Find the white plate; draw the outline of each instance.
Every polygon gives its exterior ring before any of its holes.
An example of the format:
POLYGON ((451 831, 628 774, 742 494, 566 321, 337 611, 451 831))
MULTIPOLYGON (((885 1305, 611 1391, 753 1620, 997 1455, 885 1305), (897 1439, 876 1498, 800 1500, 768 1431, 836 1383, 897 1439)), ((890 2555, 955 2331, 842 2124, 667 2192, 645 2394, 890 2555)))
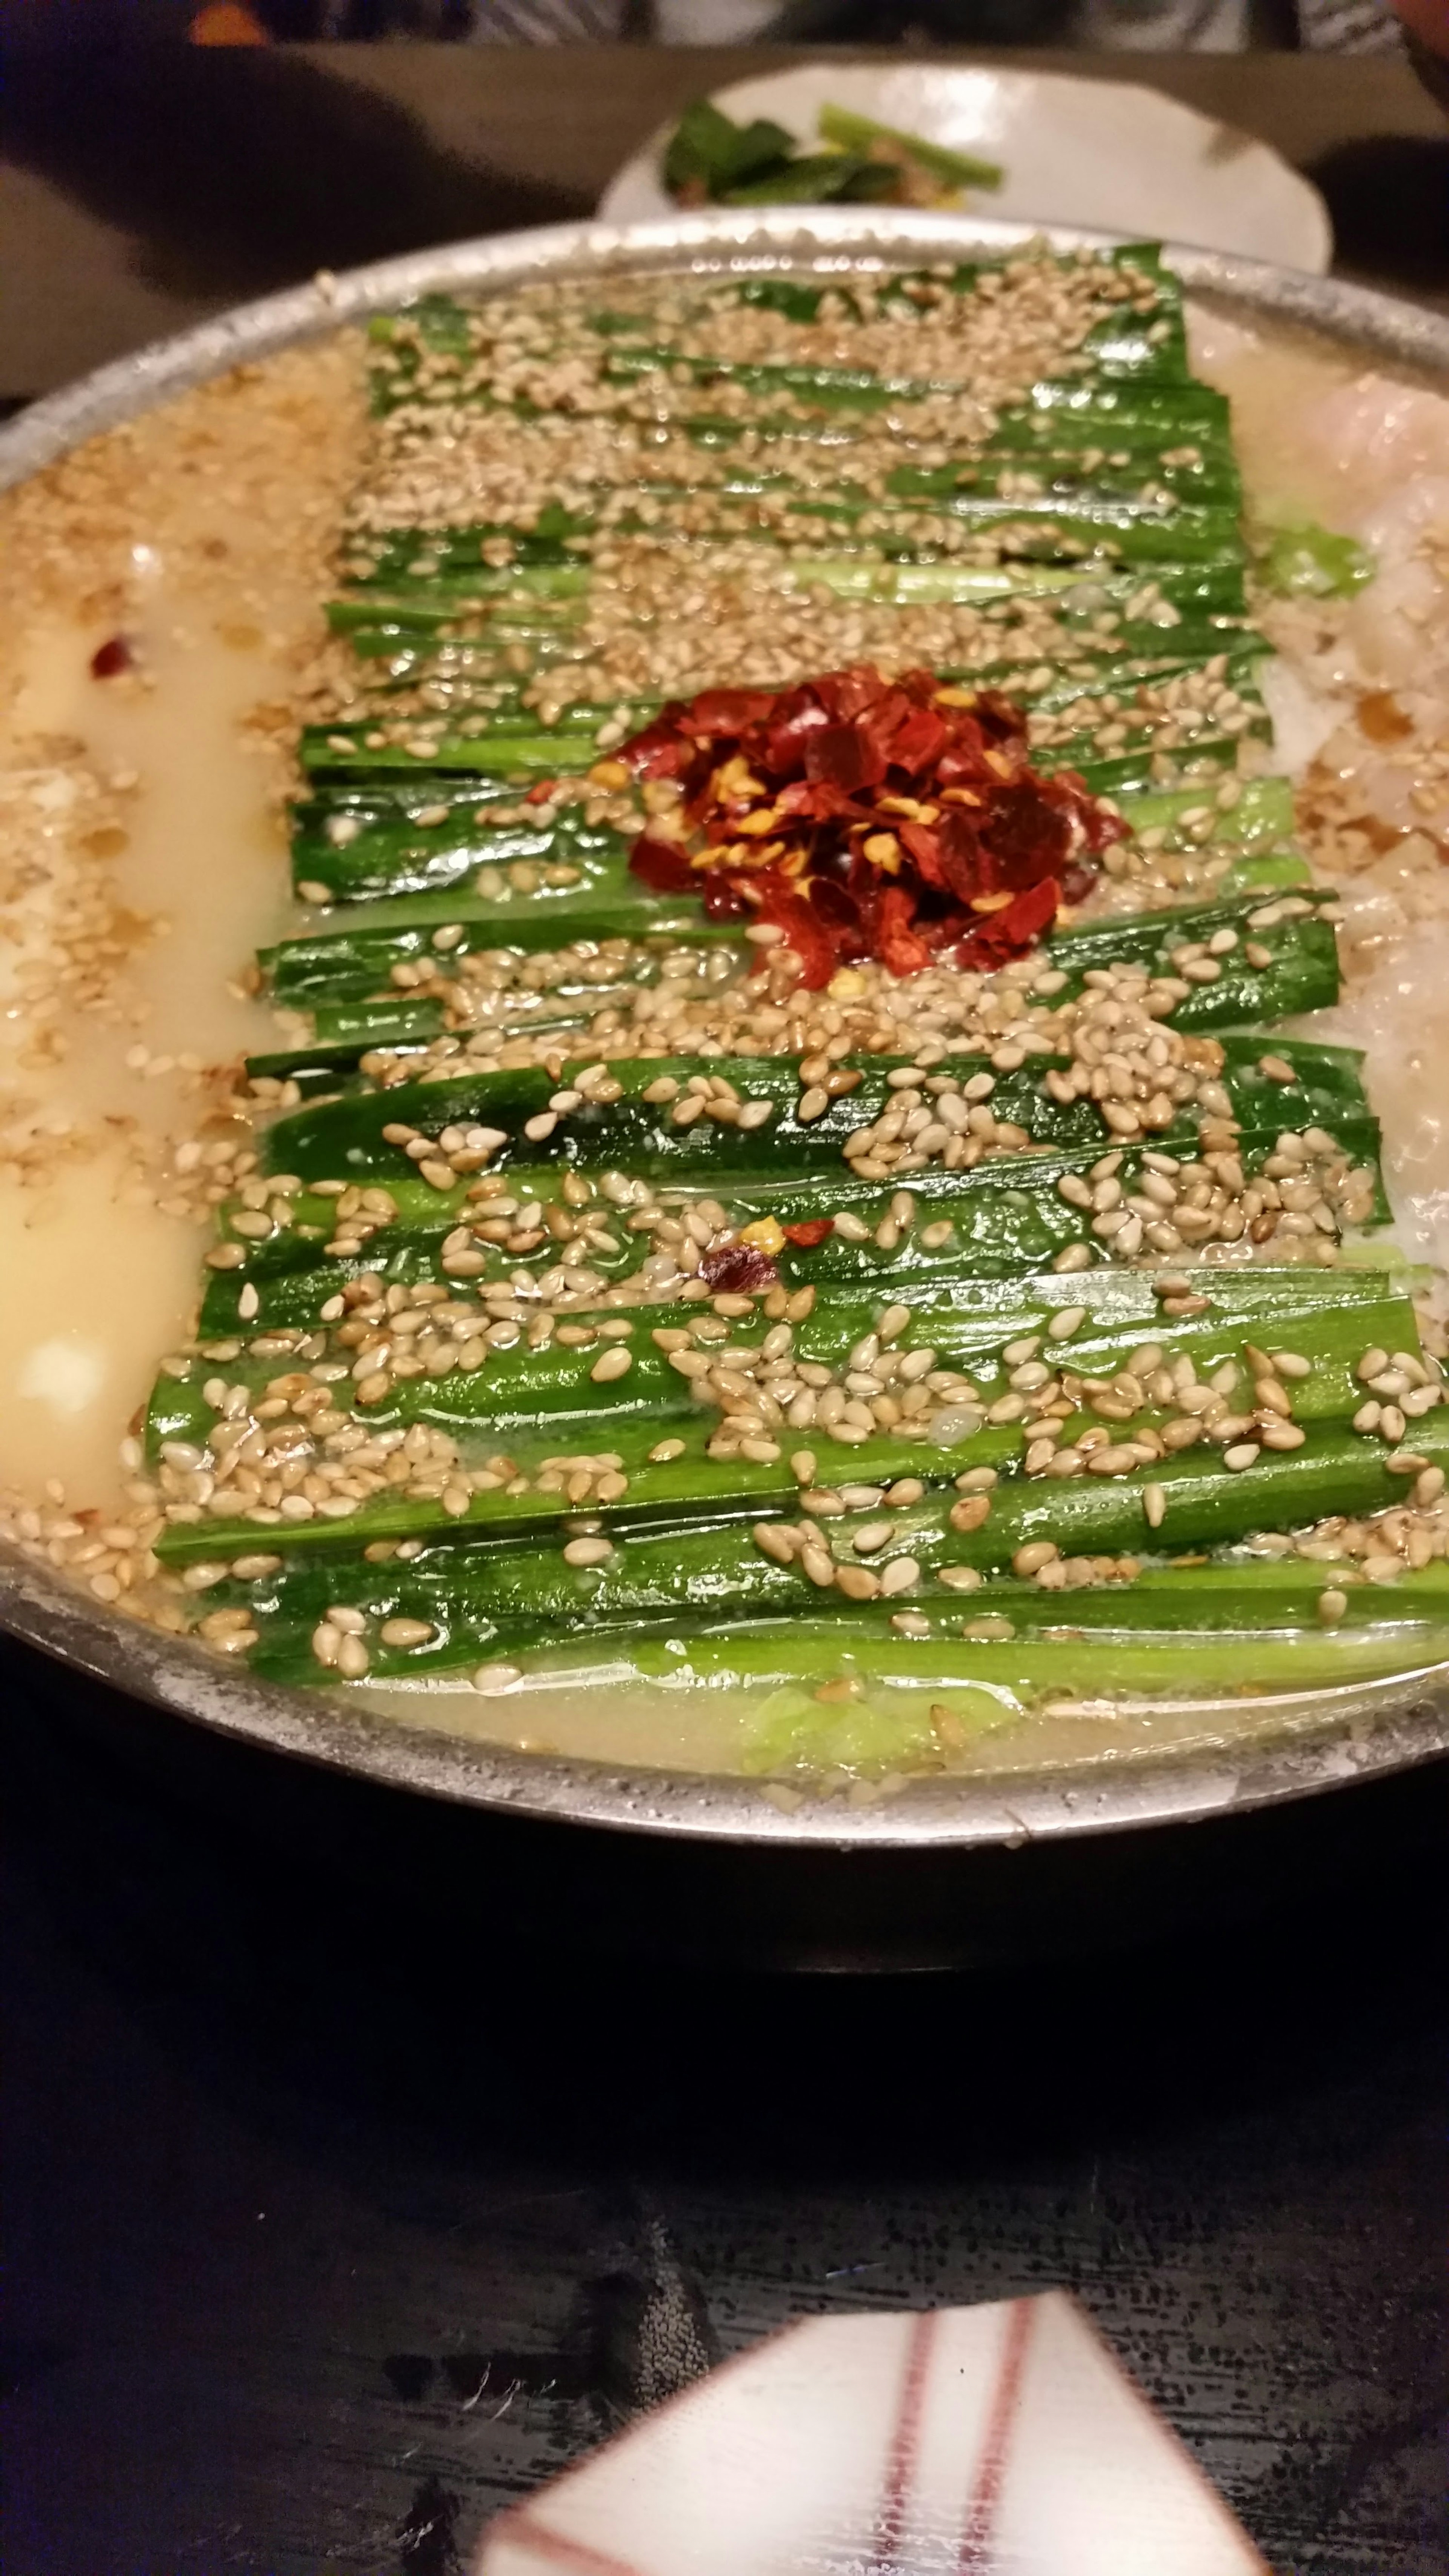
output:
MULTIPOLYGON (((807 65, 730 85, 714 94, 715 103, 739 122, 767 115, 808 143, 816 139, 819 108, 832 101, 949 147, 975 152, 1004 166, 1007 175, 1000 191, 970 193, 971 210, 1007 220, 1077 225, 1240 253, 1319 275, 1327 271, 1333 250, 1328 214, 1318 192, 1267 145, 1142 86, 1032 71, 888 62, 876 65, 807 65)), ((600 215, 613 222, 652 219, 676 211, 662 184, 660 164, 672 121, 616 174, 600 202, 600 215)))

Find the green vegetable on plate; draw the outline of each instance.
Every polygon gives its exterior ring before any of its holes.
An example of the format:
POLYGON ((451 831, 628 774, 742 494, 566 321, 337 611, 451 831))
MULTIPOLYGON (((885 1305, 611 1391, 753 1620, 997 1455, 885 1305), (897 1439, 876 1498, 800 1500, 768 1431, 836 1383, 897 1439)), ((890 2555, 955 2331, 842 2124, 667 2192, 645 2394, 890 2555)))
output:
POLYGON ((768 118, 740 125, 707 98, 688 106, 665 149, 662 177, 669 192, 681 205, 870 202, 941 205, 955 202, 964 188, 999 189, 1005 175, 1000 166, 881 123, 853 110, 827 104, 820 111, 817 130, 825 149, 812 151, 768 118))

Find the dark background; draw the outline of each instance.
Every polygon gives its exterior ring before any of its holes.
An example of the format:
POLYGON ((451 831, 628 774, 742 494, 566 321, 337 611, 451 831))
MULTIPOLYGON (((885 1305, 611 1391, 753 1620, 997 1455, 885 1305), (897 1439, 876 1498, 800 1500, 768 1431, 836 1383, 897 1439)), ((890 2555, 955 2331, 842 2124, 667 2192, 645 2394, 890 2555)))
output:
POLYGON ((380 1846, 362 1877, 336 1865, 325 1825, 310 1856, 238 1823, 225 1762, 206 1803, 29 1705, 19 1657, 0 1666, 3 1703, 5 2163, 9 2204, 5 2576, 450 2576, 490 2514, 697 2369, 798 2314, 877 2303, 916 2306, 1070 2286, 1230 2500, 1279 2576, 1441 2576, 1449 2558, 1444 2479, 1449 2350, 1442 2285, 1449 2072, 1442 1767, 1381 1810, 1371 1790, 1319 1804, 1353 1823, 1322 1887, 1301 1875, 1286 1905, 1267 1869, 1246 1920, 1095 1950, 1089 1853, 1082 1930, 1058 1955, 974 1975, 772 1977, 669 1964, 682 1924, 661 1907, 651 1955, 614 1955, 608 1911, 579 1927, 577 1843, 565 1828, 543 1836, 533 1866, 569 1937, 523 1930, 486 1833, 438 1887, 380 1846))
MULTIPOLYGON (((438 1891, 375 1844, 365 1871, 334 1866, 326 1830, 286 1845, 246 1827, 223 1774, 205 1796, 134 1773, 119 1749, 30 1704, 28 1665, 0 1659, 9 2301, 4 2377, 7 2576, 451 2576, 489 2514, 692 2371, 799 2313, 1071 2286, 1233 2503, 1279 2576, 1442 2576, 1449 2343, 1442 2292, 1449 2076, 1442 1795, 1428 1776, 1387 1808, 1336 1800, 1331 1870, 1282 1880, 1270 1849, 1228 1918, 1169 1937, 1146 1902, 1135 1945, 1094 1948, 1089 1865, 1079 1932, 1055 1957, 969 1976, 778 1978, 669 1966, 678 1884, 660 1901, 652 1955, 615 1956, 567 1833, 538 1846, 527 1928, 486 1835, 438 1891)), ((0 396, 24 397, 246 293, 441 237, 585 214, 614 165, 688 95, 753 66, 740 56, 459 54, 432 47, 200 56, 80 43, 76 0, 0 10, 0 396)), ((1438 113, 1401 63, 1202 57, 1074 65, 1149 81, 1273 140, 1327 189, 1347 271, 1449 302, 1449 149, 1438 113)), ((1125 1909, 1101 1879, 1103 1922, 1125 1909)))

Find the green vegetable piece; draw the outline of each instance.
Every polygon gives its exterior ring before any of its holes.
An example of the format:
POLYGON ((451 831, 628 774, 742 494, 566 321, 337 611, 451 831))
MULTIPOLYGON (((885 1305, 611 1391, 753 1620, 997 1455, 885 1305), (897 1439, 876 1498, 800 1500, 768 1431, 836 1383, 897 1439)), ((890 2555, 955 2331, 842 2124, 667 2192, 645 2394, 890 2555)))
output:
MULTIPOLYGON (((841 1768, 861 1772, 880 1772, 922 1761, 936 1748, 928 1706, 909 1703, 887 1708, 860 1694, 825 1699, 787 1683, 768 1695, 755 1711, 747 1732, 743 1767, 753 1773, 771 1773, 792 1766, 819 1773, 841 1768)), ((985 1692, 966 1694, 975 1702, 982 1726, 1000 1722, 1003 1713, 998 1702, 985 1692)))
POLYGON ((1311 521, 1286 523, 1273 530, 1257 554, 1256 569, 1262 583, 1277 595, 1351 598, 1374 578, 1378 566, 1372 553, 1352 538, 1311 521))
POLYGON ((787 130, 769 120, 755 120, 745 127, 737 123, 706 98, 687 107, 666 148, 663 171, 666 186, 675 197, 701 190, 711 198, 787 160, 796 149, 795 139, 787 130))
POLYGON ((877 121, 855 111, 827 103, 819 110, 818 127, 821 138, 846 150, 869 154, 871 146, 884 143, 895 147, 928 174, 950 187, 1000 188, 1006 175, 1003 167, 974 155, 960 152, 877 121))
POLYGON ((750 182, 722 191, 724 202, 737 205, 788 203, 887 201, 898 191, 898 174, 885 165, 854 154, 828 153, 816 156, 803 156, 782 164, 750 182))

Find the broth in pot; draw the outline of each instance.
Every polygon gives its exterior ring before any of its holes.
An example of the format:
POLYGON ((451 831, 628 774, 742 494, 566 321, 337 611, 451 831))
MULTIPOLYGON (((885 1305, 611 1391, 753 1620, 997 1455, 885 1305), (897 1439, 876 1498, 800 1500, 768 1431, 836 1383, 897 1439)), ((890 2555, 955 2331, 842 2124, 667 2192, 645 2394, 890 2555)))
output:
POLYGON ((1181 299, 1154 252, 1130 249, 863 274, 565 281, 414 309, 244 367, 97 439, 0 500, 0 1532, 117 1608, 293 1683, 357 1690, 397 1724, 626 1764, 754 1775, 777 1806, 827 1793, 869 1803, 923 1770, 991 1777, 1217 1748, 1301 1721, 1305 1693, 1435 1668, 1446 1656, 1443 1378, 1449 1226, 1449 400, 1320 344, 1181 299))

